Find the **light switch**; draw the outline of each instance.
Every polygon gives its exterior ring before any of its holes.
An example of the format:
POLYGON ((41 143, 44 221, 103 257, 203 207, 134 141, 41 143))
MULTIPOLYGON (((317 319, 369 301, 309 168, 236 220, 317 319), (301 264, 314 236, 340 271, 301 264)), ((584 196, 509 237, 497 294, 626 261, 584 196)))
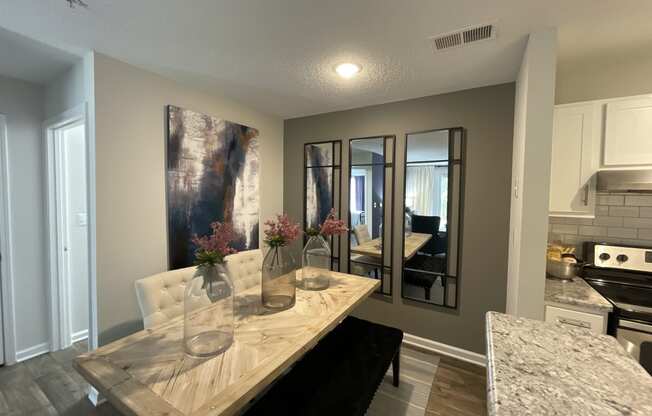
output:
POLYGON ((78 213, 76 214, 77 224, 78 226, 83 227, 87 226, 87 213, 78 213))

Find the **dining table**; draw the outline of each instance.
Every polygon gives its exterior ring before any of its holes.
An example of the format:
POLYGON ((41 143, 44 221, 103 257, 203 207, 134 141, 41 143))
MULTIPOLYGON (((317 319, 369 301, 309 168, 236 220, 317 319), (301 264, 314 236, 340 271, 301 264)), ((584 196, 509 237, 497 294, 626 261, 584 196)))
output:
MULTIPOLYGON (((411 234, 405 235, 404 254, 405 260, 409 260, 423 247, 432 239, 432 234, 420 233, 412 232, 411 234)), ((381 238, 375 238, 350 248, 351 253, 373 257, 378 259, 382 258, 382 253, 381 238)))
POLYGON ((289 309, 277 312, 265 309, 261 303, 261 286, 255 286, 236 294, 234 305, 234 342, 226 351, 216 357, 200 359, 186 355, 183 349, 183 315, 160 325, 140 331, 77 357, 72 364, 82 377, 116 408, 126 415, 163 416, 238 415, 256 396, 260 394, 334 328, 381 284, 378 280, 336 272, 329 272, 331 285, 323 291, 308 291, 297 288, 295 305, 289 309))

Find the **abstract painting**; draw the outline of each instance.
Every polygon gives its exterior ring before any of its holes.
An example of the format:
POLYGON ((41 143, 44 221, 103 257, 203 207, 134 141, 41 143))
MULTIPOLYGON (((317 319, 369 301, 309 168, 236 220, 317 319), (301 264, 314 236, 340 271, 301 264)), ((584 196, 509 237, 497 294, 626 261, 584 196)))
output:
POLYGON ((258 130, 253 128, 175 106, 169 105, 167 109, 167 183, 169 262, 170 270, 189 266, 193 264, 195 248, 190 238, 195 235, 202 236, 211 232, 210 224, 216 221, 231 224, 235 232, 235 241, 230 245, 238 251, 257 249, 259 244, 259 163, 258 130))
POLYGON ((305 149, 306 179, 306 211, 305 215, 306 227, 316 227, 323 222, 331 209, 334 205, 333 196, 333 144, 330 142, 326 143, 314 144, 306 144, 305 149))

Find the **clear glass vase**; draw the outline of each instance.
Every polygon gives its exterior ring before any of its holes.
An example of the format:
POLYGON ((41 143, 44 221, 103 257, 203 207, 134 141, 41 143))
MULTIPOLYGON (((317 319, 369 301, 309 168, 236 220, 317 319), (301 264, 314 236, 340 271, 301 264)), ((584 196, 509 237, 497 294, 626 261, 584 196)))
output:
POLYGON ((225 268, 220 264, 213 266, 198 266, 194 277, 187 283, 184 295, 184 349, 187 354, 194 357, 208 357, 217 355, 225 351, 232 345, 234 337, 234 286, 225 268))
POLYGON ((264 307, 273 310, 281 310, 288 309, 294 306, 296 299, 296 274, 297 264, 288 247, 286 246, 275 246, 269 248, 263 260, 262 269, 262 303, 264 307))
POLYGON ((412 235, 412 218, 410 214, 406 213, 405 216, 405 225, 404 223, 405 231, 405 236, 407 236, 408 237, 412 235))
POLYGON ((302 257, 302 268, 301 272, 302 278, 302 288, 308 290, 323 290, 329 287, 330 279, 331 252, 327 242, 320 234, 309 238, 303 250, 302 257))

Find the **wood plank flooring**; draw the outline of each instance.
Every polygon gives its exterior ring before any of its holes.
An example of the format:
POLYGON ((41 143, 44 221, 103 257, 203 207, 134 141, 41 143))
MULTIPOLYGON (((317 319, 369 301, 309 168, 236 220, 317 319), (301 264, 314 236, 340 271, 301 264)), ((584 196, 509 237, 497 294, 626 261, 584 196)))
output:
MULTIPOLYGON (((120 416, 119 412, 108 403, 95 408, 86 397, 87 383, 72 369, 72 359, 79 354, 86 351, 86 344, 81 342, 66 350, 43 355, 10 367, 0 367, 0 416, 21 416, 26 415, 41 416, 75 416, 79 415, 104 416, 120 416)), ((411 351, 410 355, 415 356, 422 360, 434 363, 438 366, 429 396, 425 416, 471 416, 486 415, 486 389, 485 368, 477 366, 444 356, 437 356, 421 351, 411 351)))

